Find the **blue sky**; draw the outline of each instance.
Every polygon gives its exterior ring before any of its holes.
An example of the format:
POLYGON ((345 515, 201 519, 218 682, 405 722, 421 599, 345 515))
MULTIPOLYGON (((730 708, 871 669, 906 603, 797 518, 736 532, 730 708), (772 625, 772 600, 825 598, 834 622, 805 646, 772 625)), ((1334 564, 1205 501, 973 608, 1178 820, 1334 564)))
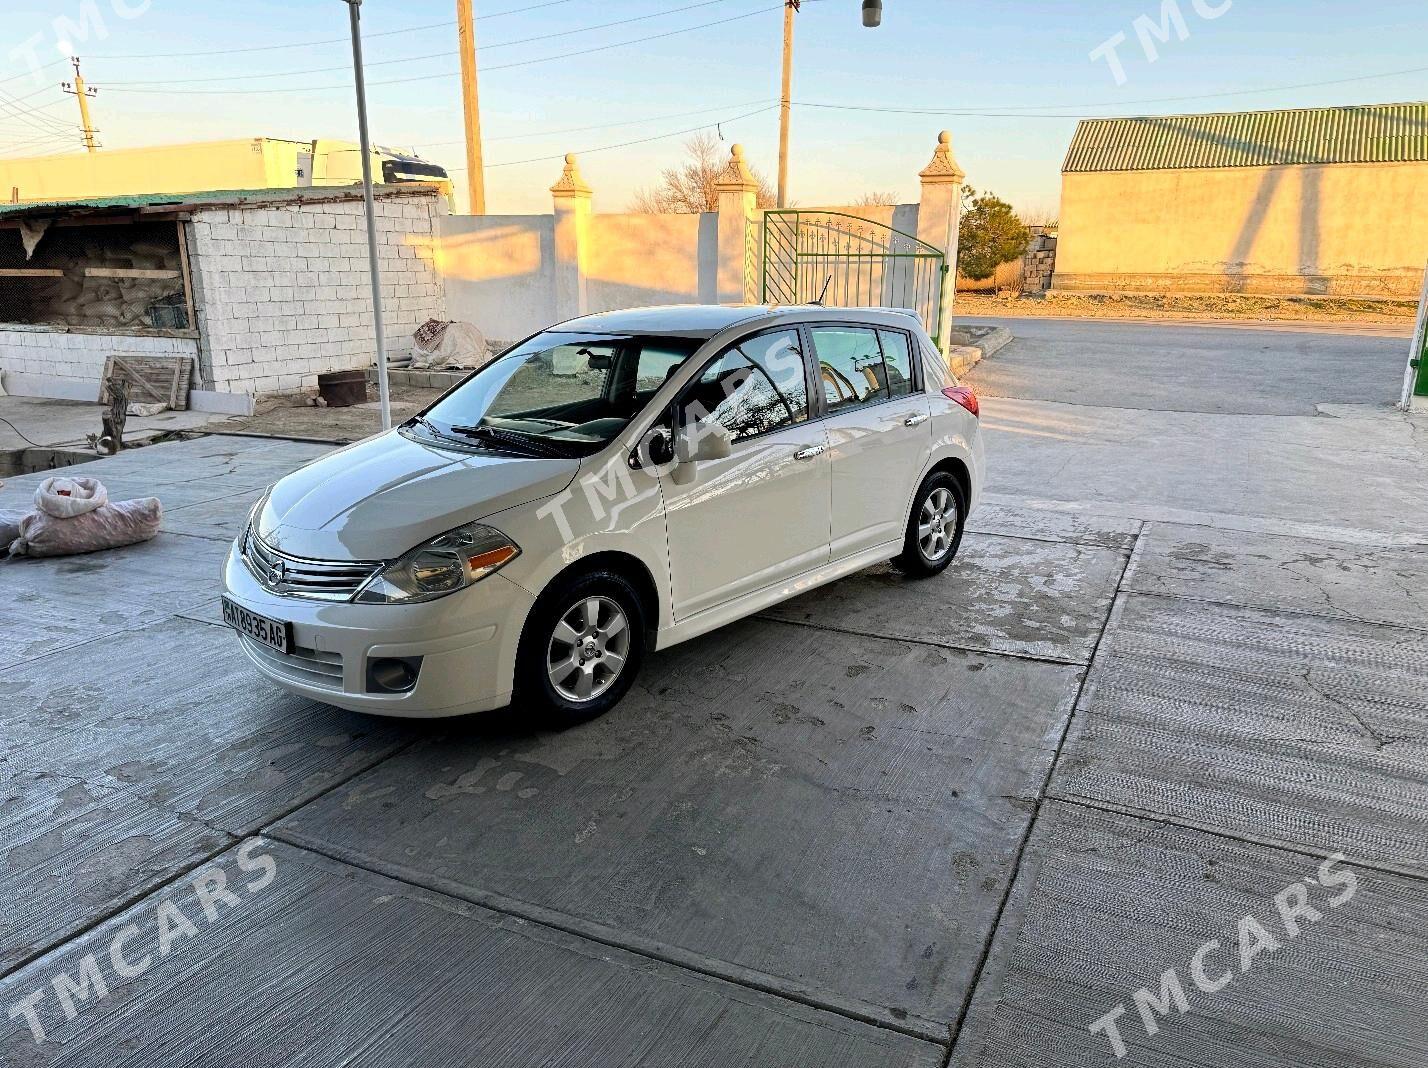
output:
MULTIPOLYGON (((1178 0, 1189 36, 1156 43, 1158 59, 1148 62, 1133 28, 1138 15, 1160 22, 1160 0, 1081 2, 887 0, 881 29, 861 28, 858 0, 805 0, 797 25, 791 196, 803 204, 845 202, 871 190, 916 199, 917 177, 943 127, 953 130, 955 151, 971 182, 1030 210, 1055 209, 1061 161, 1078 115, 1151 114, 1385 102, 1428 98, 1428 7, 1419 0, 1377 0, 1352 4, 1269 0, 1178 0), (1124 84, 1090 52, 1119 32, 1124 84), (819 108, 812 104, 950 112, 944 115, 819 108), (1338 81, 1273 92, 1240 91, 1338 81)), ((678 156, 687 133, 605 151, 592 150, 721 121, 724 139, 744 142, 755 165, 771 176, 776 164, 777 111, 737 118, 777 103, 781 18, 774 0, 571 0, 503 15, 541 0, 476 0, 486 158, 495 165, 577 151, 600 210, 616 211, 678 156), (603 46, 727 19, 736 20, 620 48, 603 46), (658 13, 657 17, 600 30, 591 26, 658 13), (550 62, 526 62, 567 52, 578 54, 550 62)), ((105 147, 236 137, 356 137, 342 0, 219 2, 205 0, 10 0, 0 68, 0 155, 76 148, 74 100, 58 89, 69 70, 59 59, 57 16, 85 26, 68 34, 98 95, 92 107, 105 147), (30 74, 27 47, 48 67, 30 74), (277 51, 237 51, 287 43, 302 45, 277 51)), ((374 140, 419 146, 424 155, 454 167, 463 163, 458 79, 455 54, 454 0, 366 0, 363 7, 374 140)), ((489 169, 491 211, 549 211, 547 188, 560 172, 556 159, 489 169)))

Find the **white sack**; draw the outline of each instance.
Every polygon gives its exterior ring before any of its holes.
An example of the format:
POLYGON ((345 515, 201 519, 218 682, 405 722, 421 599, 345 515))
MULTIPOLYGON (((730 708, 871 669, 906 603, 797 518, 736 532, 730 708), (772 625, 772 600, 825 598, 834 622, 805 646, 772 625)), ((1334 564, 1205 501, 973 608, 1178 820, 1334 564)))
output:
POLYGON ((35 491, 34 504, 39 511, 55 518, 73 518, 98 509, 107 503, 107 491, 97 479, 86 477, 77 478, 49 477, 35 491))
POLYGON ((410 367, 414 370, 473 369, 481 367, 490 360, 486 339, 480 330, 470 323, 455 321, 448 322, 429 320, 415 332, 410 367))
POLYGON ((159 499, 151 497, 104 505, 70 518, 58 518, 43 511, 28 514, 19 521, 19 533, 10 546, 10 552, 17 556, 55 556, 89 552, 118 547, 148 540, 156 535, 161 524, 162 508, 159 499))
POLYGON ((0 556, 3 556, 8 547, 19 535, 19 529, 20 523, 25 513, 17 512, 0 512, 0 556))

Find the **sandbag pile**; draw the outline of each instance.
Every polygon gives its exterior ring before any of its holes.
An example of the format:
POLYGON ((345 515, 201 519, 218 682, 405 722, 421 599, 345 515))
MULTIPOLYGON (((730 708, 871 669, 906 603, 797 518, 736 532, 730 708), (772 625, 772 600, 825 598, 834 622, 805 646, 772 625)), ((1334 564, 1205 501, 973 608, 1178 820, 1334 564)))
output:
POLYGON ((151 539, 159 532, 162 515, 161 502, 153 497, 110 503, 105 487, 95 478, 50 477, 37 488, 34 498, 34 511, 20 516, 0 515, 0 547, 7 545, 10 555, 38 557, 67 555, 120 547, 151 539))

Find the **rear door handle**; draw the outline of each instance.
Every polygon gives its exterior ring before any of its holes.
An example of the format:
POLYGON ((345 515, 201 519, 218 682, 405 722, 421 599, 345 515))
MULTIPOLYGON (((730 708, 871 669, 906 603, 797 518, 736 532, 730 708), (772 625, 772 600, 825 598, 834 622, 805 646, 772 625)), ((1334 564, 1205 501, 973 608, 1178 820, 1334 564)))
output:
POLYGON ((910 427, 916 426, 927 420, 930 417, 925 413, 917 413, 907 417, 904 421, 904 425, 910 427))
POLYGON ((810 460, 822 454, 826 451, 826 447, 822 445, 817 445, 804 448, 794 454, 794 458, 798 460, 810 460))

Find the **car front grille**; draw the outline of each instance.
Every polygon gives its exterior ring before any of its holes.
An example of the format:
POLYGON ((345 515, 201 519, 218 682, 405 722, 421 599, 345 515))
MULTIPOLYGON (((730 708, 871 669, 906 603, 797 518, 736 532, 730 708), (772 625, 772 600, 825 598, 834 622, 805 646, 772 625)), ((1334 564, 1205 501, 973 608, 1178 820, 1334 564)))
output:
POLYGON ((329 561, 300 558, 281 553, 262 542, 256 534, 249 530, 244 539, 242 556, 250 571, 265 589, 279 595, 329 601, 346 601, 351 599, 362 585, 382 566, 381 562, 359 561, 329 561))
POLYGON ((241 634, 240 639, 251 656, 268 666, 277 674, 293 681, 336 691, 344 690, 343 659, 341 654, 323 652, 313 649, 294 647, 291 654, 285 654, 241 634))

